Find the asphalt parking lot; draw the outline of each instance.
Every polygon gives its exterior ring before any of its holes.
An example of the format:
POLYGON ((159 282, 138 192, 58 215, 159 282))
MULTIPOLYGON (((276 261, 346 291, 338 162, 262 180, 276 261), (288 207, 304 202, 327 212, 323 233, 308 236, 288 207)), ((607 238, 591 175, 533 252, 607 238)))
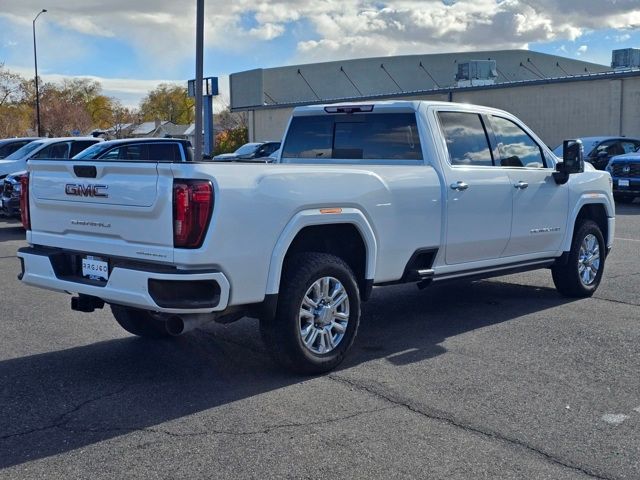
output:
POLYGON ((21 286, 16 277, 19 267, 15 254, 25 235, 17 223, 0 219, 0 285, 3 329, 0 338, 0 478, 281 478, 580 479, 640 479, 640 203, 618 206, 616 243, 607 263, 603 284, 593 298, 577 301, 561 298, 554 290, 547 270, 483 281, 450 284, 419 291, 413 284, 376 290, 364 309, 360 332, 350 356, 340 369, 323 377, 301 378, 282 372, 266 356, 255 321, 248 319, 226 326, 213 324, 172 341, 151 341, 131 337, 115 323, 108 310, 85 315, 69 310, 70 297, 21 286))

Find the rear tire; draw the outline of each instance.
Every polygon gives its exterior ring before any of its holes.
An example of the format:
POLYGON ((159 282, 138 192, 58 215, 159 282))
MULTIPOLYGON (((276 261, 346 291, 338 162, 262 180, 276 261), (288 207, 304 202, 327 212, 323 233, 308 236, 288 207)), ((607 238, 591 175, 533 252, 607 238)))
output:
POLYGON ((282 366, 297 373, 310 375, 328 372, 341 363, 355 338, 360 320, 360 296, 355 277, 351 269, 341 258, 326 253, 301 253, 291 257, 284 266, 276 313, 273 318, 260 320, 260 328, 262 337, 272 357, 282 366))
POLYGON ((590 220, 584 220, 576 229, 566 265, 557 265, 552 267, 552 277, 557 290, 563 295, 569 297, 590 297, 597 289, 601 280, 605 264, 606 245, 598 224, 590 220))
POLYGON ((150 338, 166 338, 172 336, 166 331, 165 322, 157 319, 152 316, 151 312, 144 310, 118 305, 110 305, 112 313, 118 324, 128 332, 141 337, 150 338))

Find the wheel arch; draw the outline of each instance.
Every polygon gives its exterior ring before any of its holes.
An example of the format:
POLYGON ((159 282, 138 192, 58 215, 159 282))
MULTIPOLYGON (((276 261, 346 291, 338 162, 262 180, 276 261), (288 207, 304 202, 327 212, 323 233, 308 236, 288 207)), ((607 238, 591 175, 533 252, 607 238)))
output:
POLYGON ((322 251, 326 253, 341 253, 340 247, 336 250, 329 248, 318 248, 321 243, 328 245, 345 247, 345 240, 357 245, 346 245, 347 251, 355 250, 355 257, 343 258, 351 267, 358 278, 362 299, 366 298, 374 279, 377 255, 377 240, 371 225, 365 216, 360 210, 353 208, 332 208, 325 210, 315 209, 298 212, 290 221, 283 230, 273 250, 271 257, 267 282, 266 295, 278 294, 284 263, 287 255, 306 245, 312 246, 314 251, 322 251), (337 233, 342 233, 345 239, 336 241, 337 233), (363 258, 359 258, 361 248, 362 252, 363 258), (360 241, 361 245, 356 244, 360 241))
POLYGON ((612 245, 612 237, 614 233, 612 220, 615 214, 612 206, 606 197, 595 196, 588 198, 583 197, 574 208, 572 213, 571 220, 563 245, 562 251, 566 252, 570 251, 576 229, 582 221, 588 219, 594 221, 599 227, 602 233, 607 246, 612 245))

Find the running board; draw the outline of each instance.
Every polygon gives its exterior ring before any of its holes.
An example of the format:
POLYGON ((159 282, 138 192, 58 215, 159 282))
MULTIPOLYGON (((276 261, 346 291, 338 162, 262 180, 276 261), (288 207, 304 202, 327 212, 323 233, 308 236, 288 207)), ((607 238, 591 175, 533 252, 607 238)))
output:
POLYGON ((459 272, 431 276, 433 282, 437 282, 449 280, 477 278, 486 278, 522 272, 549 267, 555 263, 556 258, 550 258, 535 261, 521 262, 492 267, 475 269, 459 272))

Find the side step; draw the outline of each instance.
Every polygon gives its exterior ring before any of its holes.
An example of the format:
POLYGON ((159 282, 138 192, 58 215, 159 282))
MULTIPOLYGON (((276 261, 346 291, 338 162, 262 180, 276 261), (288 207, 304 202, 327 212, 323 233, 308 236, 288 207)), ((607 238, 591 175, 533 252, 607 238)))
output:
POLYGON ((434 274, 434 269, 421 269, 416 271, 416 276, 419 280, 417 284, 418 289, 422 290, 428 287, 432 282, 434 274))

